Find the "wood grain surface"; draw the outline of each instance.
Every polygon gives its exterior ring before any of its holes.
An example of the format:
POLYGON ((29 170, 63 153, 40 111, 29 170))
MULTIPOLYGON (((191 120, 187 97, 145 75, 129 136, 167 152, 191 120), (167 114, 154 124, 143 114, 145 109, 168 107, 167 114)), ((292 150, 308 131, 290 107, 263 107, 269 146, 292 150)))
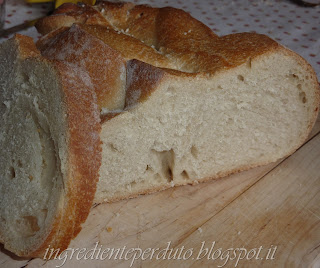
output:
POLYGON ((96 259, 99 254, 82 256, 75 253, 71 259, 70 254, 55 260, 47 261, 40 259, 21 259, 0 247, 0 267, 131 267, 204 267, 320 267, 320 119, 318 119, 309 138, 292 156, 278 162, 243 172, 218 180, 193 186, 178 187, 154 194, 110 204, 100 204, 93 207, 81 233, 69 246, 75 250, 85 248, 93 253, 94 248, 103 250, 122 249, 124 253, 133 248, 138 248, 144 251, 148 249, 159 249, 152 258, 146 253, 144 261, 141 257, 134 260, 127 255, 127 261, 122 257, 101 260, 96 259), (159 254, 168 247, 167 255, 159 254), (171 259, 167 260, 171 249, 171 259))

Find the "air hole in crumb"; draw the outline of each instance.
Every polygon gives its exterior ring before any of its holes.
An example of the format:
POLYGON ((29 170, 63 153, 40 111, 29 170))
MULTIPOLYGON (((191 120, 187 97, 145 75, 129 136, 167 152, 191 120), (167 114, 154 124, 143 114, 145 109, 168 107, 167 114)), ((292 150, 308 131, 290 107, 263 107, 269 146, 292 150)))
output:
POLYGON ((190 152, 191 150, 191 155, 195 158, 199 157, 198 156, 198 150, 194 145, 192 146, 190 152))
POLYGON ((154 180, 158 182, 162 182, 162 181, 161 177, 159 173, 155 173, 154 176, 154 180))
POLYGON ((23 166, 22 162, 20 161, 22 160, 18 160, 18 167, 22 168, 23 166))
POLYGON ((3 103, 1 103, 2 108, 0 109, 6 110, 7 108, 7 106, 3 103))
POLYGON ((168 165, 167 170, 167 176, 168 182, 174 181, 173 180, 173 175, 172 170, 168 165))
POLYGON ((173 173, 175 158, 175 154, 173 149, 161 151, 156 151, 158 150, 151 149, 152 154, 153 154, 157 157, 161 164, 162 168, 162 170, 161 175, 169 182, 171 182, 173 179, 173 173))
POLYGON ((146 167, 146 171, 153 171, 152 166, 151 168, 148 164, 146 167))
POLYGON ((183 170, 183 173, 182 171, 181 175, 184 179, 189 180, 190 178, 187 172, 185 171, 187 170, 183 170))
POLYGON ((10 179, 14 179, 16 177, 16 173, 14 167, 10 167, 10 179))
POLYGON ((237 76, 238 80, 243 81, 244 81, 244 77, 241 75, 239 75, 237 76))
POLYGON ((6 219, 1 216, 0 218, 3 223, 5 224, 6 223, 6 219))
POLYGON ((217 89, 218 88, 219 89, 223 89, 221 85, 218 85, 217 89))
POLYGON ((227 120, 227 124, 231 124, 235 121, 232 120, 234 119, 229 117, 227 120))
POLYGON ((119 151, 115 146, 113 143, 107 143, 107 144, 111 150, 115 152, 119 152, 119 151))
POLYGON ((302 102, 302 103, 306 103, 307 101, 305 91, 304 93, 303 91, 299 93, 299 96, 302 102))
POLYGON ((47 209, 43 209, 41 210, 44 215, 44 219, 48 218, 47 217, 48 211, 47 209))
POLYGON ((136 183, 138 182, 134 181, 130 183, 131 188, 133 188, 138 184, 136 183))
POLYGON ((300 84, 298 84, 297 87, 299 90, 302 90, 302 85, 300 84))
POLYGON ((29 78, 30 79, 28 74, 27 74, 24 72, 23 71, 21 75, 24 82, 29 82, 29 78))
POLYGON ((40 228, 38 224, 38 219, 34 216, 23 216, 23 217, 27 223, 28 223, 30 227, 32 232, 36 232, 40 230, 40 228))
POLYGON ((172 87, 168 87, 167 92, 173 95, 177 92, 176 91, 175 88, 171 86, 172 87))

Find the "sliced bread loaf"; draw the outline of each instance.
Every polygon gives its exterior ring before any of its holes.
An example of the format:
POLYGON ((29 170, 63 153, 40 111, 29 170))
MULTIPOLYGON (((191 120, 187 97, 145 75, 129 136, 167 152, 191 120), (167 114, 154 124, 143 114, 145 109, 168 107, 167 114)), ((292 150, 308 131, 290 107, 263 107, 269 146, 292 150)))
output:
MULTIPOLYGON (((319 89, 316 75, 309 64, 298 55, 282 46, 265 35, 250 33, 235 34, 219 37, 202 24, 183 11, 168 7, 159 9, 144 5, 134 5, 130 3, 120 3, 102 2, 96 7, 69 5, 67 10, 59 10, 52 16, 45 18, 37 24, 40 31, 47 34, 37 44, 43 55, 52 59, 56 59, 60 49, 61 27, 63 27, 63 44, 77 50, 71 40, 78 39, 80 34, 86 36, 86 40, 101 40, 111 49, 120 53, 127 62, 127 74, 125 108, 123 112, 108 110, 101 114, 102 122, 102 165, 100 169, 100 177, 94 202, 110 201, 167 188, 176 185, 195 183, 275 161, 295 151, 303 142, 312 128, 318 113, 319 99, 319 89), (80 19, 80 15, 98 12, 106 19, 104 23, 88 23, 80 19), (64 18, 73 17, 76 23, 70 29, 64 18), (58 24, 56 17, 62 17, 58 24)), ((58 59, 68 61, 67 57, 58 59)))
POLYGON ((304 142, 317 117, 319 104, 319 88, 315 72, 304 59, 264 35, 246 33, 218 37, 202 24, 183 11, 170 8, 156 9, 146 6, 105 2, 94 8, 69 4, 61 7, 54 15, 40 21, 38 26, 46 35, 37 44, 42 56, 28 37, 18 36, 1 45, 0 50, 0 108, 1 124, 0 141, 2 150, 0 156, 1 179, 0 184, 0 239, 8 249, 21 256, 42 256, 48 246, 63 250, 80 230, 93 202, 113 201, 184 184, 193 184, 275 161, 292 153, 304 142))

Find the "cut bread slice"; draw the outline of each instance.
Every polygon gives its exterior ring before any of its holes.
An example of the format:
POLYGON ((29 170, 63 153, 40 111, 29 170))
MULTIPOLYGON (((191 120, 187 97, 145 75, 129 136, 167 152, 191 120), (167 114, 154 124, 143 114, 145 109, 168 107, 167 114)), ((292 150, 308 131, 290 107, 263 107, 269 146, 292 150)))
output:
POLYGON ((49 245, 55 248, 63 249, 68 246, 70 240, 77 235, 90 210, 95 191, 99 168, 101 161, 99 132, 100 128, 100 122, 95 93, 86 73, 75 71, 70 67, 60 62, 51 62, 43 58, 35 47, 32 38, 19 35, 0 45, 0 122, 1 126, 0 135, 0 169, 1 173, 0 184, 0 241, 4 244, 5 248, 21 256, 41 256, 49 245))
POLYGON ((136 60, 131 61, 128 65, 126 111, 108 120, 103 122, 101 135, 102 145, 102 165, 100 169, 100 177, 94 202, 112 201, 179 185, 193 184, 272 162, 291 154, 302 144, 308 135, 316 119, 319 103, 319 91, 315 74, 307 63, 295 54, 279 46, 277 49, 251 59, 250 64, 246 63, 234 68, 218 72, 212 75, 201 74, 188 74, 166 69, 160 69, 136 60))

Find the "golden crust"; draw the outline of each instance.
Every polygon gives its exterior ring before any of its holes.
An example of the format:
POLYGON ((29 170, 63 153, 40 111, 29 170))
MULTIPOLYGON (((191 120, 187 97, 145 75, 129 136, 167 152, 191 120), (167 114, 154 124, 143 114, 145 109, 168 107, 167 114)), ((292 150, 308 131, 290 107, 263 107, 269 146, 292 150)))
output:
POLYGON ((127 65, 127 83, 126 92, 125 107, 128 108, 134 105, 147 99, 157 87, 160 82, 165 74, 164 70, 145 63, 137 60, 130 60, 127 65))
POLYGON ((65 189, 64 206, 61 212, 61 218, 58 226, 54 226, 53 232, 56 234, 52 236, 51 241, 46 241, 32 256, 36 255, 42 257, 45 249, 49 246, 53 248, 58 248, 62 251, 67 248, 70 242, 81 230, 81 225, 86 219, 89 213, 94 197, 99 176, 99 170, 101 163, 101 143, 99 135, 101 129, 99 113, 97 107, 96 97, 92 88, 84 86, 80 73, 74 70, 70 66, 58 61, 53 61, 54 65, 61 78, 61 84, 64 95, 64 103, 66 110, 69 134, 68 149, 68 177, 65 183, 65 189))
POLYGON ((109 24, 100 13, 90 6, 86 5, 77 5, 70 3, 65 3, 58 8, 50 17, 50 22, 47 21, 47 17, 37 20, 36 27, 39 32, 44 35, 63 26, 70 27, 75 23, 102 25, 108 26, 109 24))
MULTIPOLYGON (((119 52, 128 60, 137 59, 158 67, 173 69, 191 73, 213 73, 222 69, 230 68, 240 65, 252 58, 274 49, 281 45, 266 36, 254 33, 247 33, 235 34, 219 37, 206 26, 182 10, 169 7, 161 8, 155 8, 145 5, 135 5, 131 3, 113 3, 104 1, 93 8, 86 5, 80 6, 70 4, 61 6, 54 15, 42 19, 36 26, 40 32, 48 33, 54 29, 58 29, 62 27, 69 27, 70 23, 65 20, 70 16, 74 19, 73 23, 78 23, 82 29, 95 36, 119 52), (96 18, 97 12, 104 18, 105 23, 87 23, 88 18, 96 18)), ((47 35, 44 39, 51 39, 47 35)))
POLYGON ((122 32, 116 31, 112 29, 99 25, 79 25, 80 28, 101 40, 109 46, 114 49, 118 51, 126 60, 137 59, 141 61, 149 63, 157 67, 168 68, 175 68, 174 64, 165 56, 160 53, 153 48, 147 45, 134 37, 133 37, 122 32))
POLYGON ((37 49, 34 43, 32 38, 28 36, 25 36, 20 34, 16 34, 14 37, 14 41, 15 41, 19 50, 19 55, 21 60, 23 60, 29 58, 34 58, 41 57, 41 55, 39 51, 37 49))
POLYGON ((113 49, 103 42, 82 29, 76 24, 69 28, 60 28, 41 39, 37 42, 37 46, 40 50, 43 56, 47 58, 61 60, 73 66, 81 69, 88 74, 90 79, 86 82, 92 83, 96 93, 99 109, 105 108, 109 110, 124 109, 125 81, 125 61, 117 50, 113 49))

